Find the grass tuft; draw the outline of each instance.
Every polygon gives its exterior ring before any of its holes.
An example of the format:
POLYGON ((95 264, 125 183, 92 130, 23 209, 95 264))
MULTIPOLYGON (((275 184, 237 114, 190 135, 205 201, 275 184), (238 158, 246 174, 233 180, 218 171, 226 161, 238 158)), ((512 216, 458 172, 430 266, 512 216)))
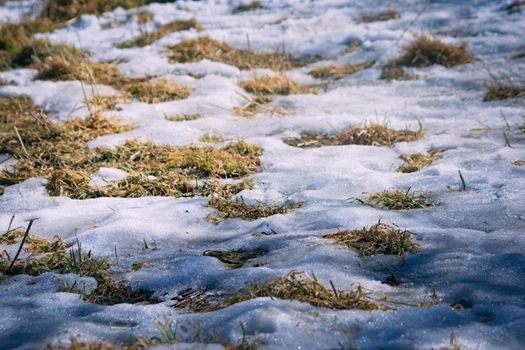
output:
POLYGON ((487 87, 486 92, 484 96, 483 101, 487 102, 490 101, 502 100, 516 98, 525 97, 525 86, 519 86, 500 84, 496 85, 491 85, 487 87))
POLYGON ((310 278, 305 272, 293 270, 285 276, 276 278, 262 286, 255 284, 247 293, 232 297, 224 302, 224 306, 228 306, 240 302, 260 297, 266 297, 277 298, 287 300, 295 300, 309 304, 314 306, 335 309, 350 309, 373 310, 384 309, 381 305, 369 300, 365 291, 359 285, 355 290, 345 291, 328 288, 319 282, 314 274, 310 278))
POLYGON ((373 15, 364 15, 360 18, 358 22, 363 23, 370 23, 380 21, 386 21, 397 18, 399 17, 398 13, 394 10, 389 10, 373 15))
POLYGON ((352 203, 354 201, 380 209, 399 210, 417 209, 429 207, 431 204, 427 202, 426 198, 421 195, 415 194, 410 194, 409 191, 404 193, 397 190, 389 190, 391 191, 376 192, 370 193, 364 192, 369 195, 366 199, 356 198, 352 199, 352 203))
POLYGON ((262 9, 263 7, 260 1, 250 1, 250 2, 243 4, 240 5, 235 8, 234 7, 233 14, 235 14, 258 10, 258 9, 262 9))
POLYGON ((122 88, 125 92, 129 93, 132 97, 142 102, 151 103, 158 103, 184 99, 190 96, 192 89, 180 86, 171 81, 166 79, 154 80, 141 80, 134 79, 124 84, 122 88))
POLYGON ((240 82, 240 86, 245 90, 258 96, 261 95, 272 95, 276 94, 281 95, 299 94, 306 93, 318 93, 318 87, 308 86, 304 86, 290 79, 285 74, 278 74, 276 75, 267 75, 240 82))
POLYGON ((525 160, 516 160, 512 163, 516 166, 525 166, 525 160))
POLYGON ((455 66, 474 62, 474 58, 467 54, 467 44, 455 45, 444 43, 438 39, 434 39, 423 36, 419 36, 405 48, 402 56, 390 63, 391 66, 405 66, 426 67, 434 65, 442 65, 448 68, 455 66))
POLYGON ((362 256, 369 256, 383 254, 402 256, 406 253, 418 251, 419 245, 411 240, 412 233, 405 230, 401 230, 397 227, 393 227, 383 223, 380 222, 368 228, 364 227, 360 229, 340 231, 336 233, 323 236, 336 242, 344 244, 349 248, 355 249, 362 256))
POLYGON ((225 141, 224 137, 220 135, 209 134, 205 134, 199 138, 199 141, 205 143, 221 143, 225 141))
POLYGON ((388 66, 386 66, 382 68, 380 79, 386 80, 389 81, 395 80, 402 81, 412 80, 416 78, 413 74, 411 74, 404 69, 400 67, 388 66))
POLYGON ((203 256, 211 256, 216 258, 220 261, 225 264, 229 267, 233 269, 240 268, 246 264, 250 260, 263 255, 267 253, 266 251, 261 249, 251 250, 238 249, 238 250, 223 251, 217 250, 208 250, 203 252, 203 256))
POLYGON ((337 135, 305 133, 300 138, 289 138, 282 140, 287 144, 295 147, 304 148, 309 148, 325 146, 342 145, 347 145, 354 144, 359 145, 382 146, 392 146, 399 142, 410 142, 415 141, 421 138, 425 135, 425 130, 421 128, 417 131, 405 130, 398 130, 387 128, 386 126, 374 123, 367 123, 362 127, 352 127, 342 131, 337 135))
POLYGON ((336 79, 334 80, 342 79, 357 72, 370 68, 374 63, 362 63, 358 64, 347 64, 342 66, 332 65, 315 68, 308 73, 315 78, 328 79, 336 79))
POLYGON ((176 114, 172 115, 166 115, 165 118, 166 120, 175 122, 188 121, 196 120, 202 118, 202 115, 198 114, 176 114))
POLYGON ((410 173, 418 171, 430 165, 435 161, 441 157, 441 153, 438 149, 437 151, 432 151, 427 154, 422 153, 408 154, 404 154, 399 157, 405 162, 400 166, 398 168, 398 172, 405 173, 410 173))
POLYGON ((239 218, 251 221, 261 218, 267 217, 278 214, 286 214, 302 207, 303 202, 300 202, 283 205, 268 205, 260 202, 255 205, 249 205, 238 199, 234 200, 228 199, 221 196, 212 196, 208 204, 208 207, 213 208, 219 211, 220 215, 208 215, 208 220, 217 224, 229 218, 239 218))
POLYGON ((151 44, 165 36, 171 33, 193 29, 200 31, 203 29, 196 19, 192 19, 190 20, 178 20, 168 23, 153 31, 149 33, 144 33, 137 38, 123 42, 117 45, 118 49, 119 48, 144 47, 151 44))
POLYGON ((51 195, 63 195, 78 199, 102 197, 136 197, 157 195, 178 197, 183 196, 208 195, 213 192, 234 188, 216 183, 218 178, 238 178, 255 173, 259 168, 262 151, 260 147, 241 141, 234 142, 217 149, 212 147, 200 148, 195 146, 181 147, 157 146, 152 143, 141 143, 137 141, 127 141, 122 145, 112 148, 88 150, 87 143, 97 137, 130 130, 130 126, 125 126, 96 114, 85 119, 70 120, 61 125, 52 123, 41 109, 33 105, 30 99, 26 97, 0 98, 0 152, 12 155, 18 162, 14 164, 12 171, 4 170, 0 173, 0 186, 12 185, 34 177, 43 177, 49 180, 47 187, 51 195), (118 168, 129 173, 126 178, 101 188, 90 187, 90 179, 101 167, 118 168))
POLYGON ((197 62, 206 59, 213 61, 220 62, 235 66, 242 70, 258 68, 265 68, 272 69, 276 71, 282 71, 290 69, 294 67, 302 66, 308 62, 297 59, 287 53, 282 51, 272 52, 254 52, 246 50, 239 50, 223 42, 212 39, 208 37, 200 37, 200 38, 184 41, 176 45, 168 47, 168 57, 171 63, 188 63, 197 62))

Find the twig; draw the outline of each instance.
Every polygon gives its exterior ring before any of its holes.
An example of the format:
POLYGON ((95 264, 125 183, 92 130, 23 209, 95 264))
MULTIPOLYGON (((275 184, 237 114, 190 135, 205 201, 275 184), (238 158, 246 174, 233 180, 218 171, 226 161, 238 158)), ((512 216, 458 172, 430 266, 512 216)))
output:
POLYGON ((21 137, 16 126, 14 126, 14 129, 18 139, 22 147, 25 154, 26 154, 27 158, 31 158, 30 157, 25 146, 21 137))
POLYGON ((6 234, 10 232, 13 221, 14 221, 15 215, 12 215, 12 216, 9 223, 7 230, 5 233, 6 234))
POLYGON ((7 273, 9 273, 14 264, 18 257, 28 236, 33 223, 36 219, 30 219, 29 223, 24 235, 17 252, 8 269, 7 268, 7 273))
POLYGON ((338 301, 339 300, 340 300, 339 294, 338 293, 331 279, 330 281, 329 281, 333 291, 338 301))
POLYGON ((114 247, 114 251, 116 259, 116 264, 118 268, 119 266, 119 262, 117 250, 116 244, 114 247))
POLYGON ((505 130, 503 130, 503 135, 505 143, 505 147, 513 148, 511 144, 510 145, 510 141, 505 130))
POLYGON ((458 170, 458 173, 462 183, 462 190, 465 191, 467 186, 466 185, 465 179, 464 178, 460 170, 458 170))

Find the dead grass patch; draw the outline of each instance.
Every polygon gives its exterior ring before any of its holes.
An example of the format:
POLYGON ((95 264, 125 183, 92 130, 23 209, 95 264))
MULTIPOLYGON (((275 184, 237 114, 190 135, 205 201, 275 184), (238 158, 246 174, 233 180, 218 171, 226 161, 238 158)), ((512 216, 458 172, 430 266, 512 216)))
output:
POLYGON ((146 10, 138 10, 136 14, 137 22, 139 25, 143 25, 154 20, 155 16, 154 13, 151 12, 146 10))
POLYGON ((297 59, 284 51, 270 52, 254 52, 247 50, 239 50, 223 42, 212 39, 208 37, 200 37, 200 38, 185 41, 173 46, 168 46, 168 57, 171 63, 186 63, 197 62, 206 59, 213 61, 220 62, 235 66, 242 70, 258 68, 268 68, 277 71, 284 71, 296 67, 305 65, 308 61, 297 59))
POLYGON ((166 120, 175 122, 188 121, 196 120, 202 118, 202 115, 198 114, 176 114, 172 115, 166 115, 165 118, 166 120))
POLYGON ((276 94, 281 95, 299 94, 308 93, 317 93, 319 88, 315 87, 302 85, 290 79, 285 74, 278 74, 276 75, 267 75, 240 82, 239 85, 245 90, 256 95, 272 95, 276 94))
POLYGON ((304 148, 310 148, 326 146, 355 144, 358 145, 383 146, 392 146, 399 142, 410 142, 415 141, 421 138, 425 135, 425 131, 421 126, 418 131, 404 130, 399 130, 391 129, 383 125, 372 123, 365 123, 364 127, 352 127, 342 131, 337 135, 306 133, 298 138, 289 138, 282 140, 287 144, 295 147, 304 148))
POLYGON ((340 66, 332 65, 321 67, 315 68, 308 73, 315 78, 326 79, 336 79, 334 80, 342 79, 357 72, 370 68, 375 63, 362 63, 358 64, 348 64, 340 66))
POLYGON ((442 65, 448 68, 455 66, 474 62, 474 58, 470 56, 467 52, 468 47, 466 43, 459 45, 446 44, 438 39, 434 39, 423 36, 419 36, 404 49, 403 55, 389 64, 392 66, 404 66, 427 67, 437 64, 442 65))
POLYGON ((191 29, 195 29, 200 32, 203 29, 196 19, 192 19, 190 20, 178 20, 168 23, 153 31, 149 33, 144 33, 135 39, 129 40, 121 43, 116 46, 119 48, 143 47, 149 45, 173 32, 183 31, 191 29))
POLYGON ((232 109, 234 113, 239 116, 248 118, 253 117, 258 114, 265 113, 272 115, 283 116, 290 114, 281 107, 276 104, 270 103, 274 100, 268 96, 259 94, 252 97, 241 95, 247 102, 241 106, 237 106, 232 109))
POLYGON ((398 172, 405 173, 410 173, 418 171, 430 165, 435 161, 441 158, 441 152, 438 150, 434 150, 426 154, 422 153, 408 154, 404 154, 399 157, 405 162, 400 166, 398 168, 398 172))
POLYGON ((364 15, 359 19, 358 23, 370 23, 380 21, 386 21, 397 18, 399 17, 398 13, 394 10, 390 9, 392 10, 389 10, 372 15, 364 15))
POLYGON ((209 134, 205 134, 199 138, 199 141, 205 143, 220 143, 225 141, 224 137, 220 135, 209 134))
POLYGON ((516 160, 512 163, 516 166, 525 166, 525 160, 516 160))
POLYGON ((17 160, 12 171, 3 170, 0 174, 0 185, 11 185, 35 177, 43 177, 49 180, 47 188, 51 195, 64 195, 79 199, 92 198, 104 196, 113 197, 137 197, 150 195, 177 196, 205 195, 225 189, 232 190, 234 186, 219 185, 216 180, 220 178, 239 178, 256 172, 260 164, 259 158, 262 152, 260 147, 241 141, 234 142, 218 149, 210 147, 200 148, 195 146, 181 147, 157 146, 151 143, 141 143, 137 141, 128 141, 114 148, 89 150, 85 144, 99 136, 131 130, 129 126, 125 126, 96 114, 85 119, 70 120, 61 125, 51 123, 43 111, 32 104, 31 100, 25 96, 11 99, 0 98, 0 153, 9 153, 17 160), (92 188, 89 183, 91 176, 101 167, 117 168, 128 172, 128 177, 102 188, 92 188))
POLYGON ((122 86, 122 90, 130 94, 132 97, 137 99, 142 102, 151 103, 158 103, 176 100, 184 99, 190 96, 192 89, 180 86, 171 81, 166 79, 154 80, 145 80, 135 79, 127 82, 122 86))
POLYGON ((250 2, 243 4, 240 5, 235 8, 234 7, 233 14, 243 13, 244 12, 254 11, 258 9, 262 9, 263 7, 260 1, 250 1, 250 2))
POLYGON ((247 293, 232 297, 223 303, 225 307, 240 302, 260 297, 267 297, 304 302, 314 306, 335 309, 349 309, 376 310, 385 309, 381 305, 368 299, 366 292, 359 286, 354 290, 347 291, 337 290, 332 285, 332 288, 328 288, 319 282, 315 275, 312 272, 312 277, 301 271, 293 270, 285 276, 276 278, 262 286, 255 284, 247 293))
POLYGON ((216 250, 208 250, 203 252, 203 256, 211 256, 216 258, 220 261, 225 264, 229 267, 233 269, 240 268, 246 264, 250 260, 266 254, 268 251, 260 249, 250 250, 239 249, 237 250, 224 251, 216 250))
POLYGON ((494 84, 487 87, 483 100, 485 102, 501 100, 516 98, 525 97, 525 86, 519 86, 500 84, 494 84))
POLYGON ((119 104, 126 104, 131 102, 131 100, 125 96, 112 95, 110 96, 94 96, 93 98, 86 102, 89 106, 97 111, 101 112, 111 110, 119 110, 119 104))
POLYGON ((304 202, 300 202, 283 205, 270 205, 260 202, 254 205, 245 204, 244 201, 238 199, 234 200, 215 195, 211 197, 207 207, 213 208, 219 211, 220 215, 208 215, 208 220, 217 224, 229 218, 239 218, 251 221, 261 218, 267 217, 278 214, 286 214, 300 208, 304 202))
POLYGON ((368 228, 364 227, 360 229, 340 231, 336 233, 323 236, 324 237, 345 245, 349 248, 354 249, 362 256, 369 256, 382 254, 403 256, 405 253, 418 251, 419 245, 411 240, 412 233, 380 222, 368 228))
POLYGON ((393 80, 404 81, 416 79, 416 76, 413 75, 408 72, 404 69, 400 67, 388 66, 386 66, 382 68, 380 79, 391 81, 393 80))
POLYGON ((404 193, 397 190, 388 190, 381 192, 374 192, 370 193, 366 192, 363 194, 368 194, 368 197, 364 199, 356 198, 351 199, 351 202, 357 201, 357 202, 381 209, 398 210, 404 210, 425 208, 431 205, 423 195, 417 194, 410 194, 410 187, 409 190, 404 193))
POLYGON ((129 9, 139 7, 154 2, 169 2, 169 0, 128 0, 124 1, 120 0, 85 0, 79 1, 57 0, 47 2, 41 14, 41 18, 46 18, 54 22, 64 22, 70 20, 83 14, 87 14, 100 15, 105 12, 111 11, 118 7, 122 7, 125 9, 129 9))

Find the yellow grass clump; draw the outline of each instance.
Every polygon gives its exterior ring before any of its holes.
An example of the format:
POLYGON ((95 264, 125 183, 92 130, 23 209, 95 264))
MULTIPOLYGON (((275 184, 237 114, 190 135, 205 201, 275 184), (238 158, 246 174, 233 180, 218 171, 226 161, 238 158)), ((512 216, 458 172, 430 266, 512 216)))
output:
POLYGON ((503 100, 515 98, 525 97, 525 86, 520 86, 500 84, 494 84, 487 87, 486 92, 484 96, 483 101, 487 102, 492 101, 503 100))
POLYGON ((360 18, 359 22, 364 23, 370 23, 380 21, 385 21, 397 18, 399 17, 398 13, 396 11, 391 9, 374 15, 364 15, 360 18))
POLYGON ((190 20, 178 20, 168 23, 149 33, 144 33, 138 37, 138 38, 126 41, 117 45, 117 47, 121 48, 142 47, 149 45, 169 34, 175 32, 188 30, 193 29, 200 31, 202 30, 202 28, 196 19, 192 19, 190 20))
POLYGON ((336 79, 334 80, 342 79, 346 77, 355 73, 371 67, 374 63, 362 63, 358 64, 348 64, 340 66, 334 65, 325 66, 313 69, 308 73, 315 78, 330 79, 336 79))
POLYGON ((441 152, 437 149, 426 154, 422 153, 408 154, 404 154, 399 157, 405 162, 398 167, 398 171, 402 173, 411 173, 422 169, 430 165, 435 161, 441 157, 441 152))
POLYGON ((268 68, 277 71, 282 71, 303 65, 307 62, 295 58, 289 54, 283 51, 271 52, 255 52, 237 49, 223 42, 212 39, 208 37, 199 37, 201 38, 184 41, 176 45, 168 47, 168 57, 171 63, 182 63, 197 62, 206 59, 217 62, 221 62, 238 67, 240 69, 268 68))
POLYGON ((351 200, 364 204, 381 209, 398 210, 404 210, 425 208, 431 205, 424 196, 417 194, 409 194, 410 189, 404 193, 397 190, 392 190, 380 192, 375 192, 371 193, 365 192, 369 196, 364 199, 358 198, 354 198, 351 200))
POLYGON ((391 62, 391 66, 404 66, 427 67, 435 64, 444 66, 448 68, 455 66, 474 62, 474 58, 467 53, 467 44, 455 45, 444 43, 438 39, 434 39, 423 36, 420 36, 410 43, 405 49, 401 57, 391 62))
POLYGON ((276 75, 267 75, 240 82, 240 86, 245 90, 256 95, 270 95, 274 94, 283 95, 309 93, 318 93, 318 87, 308 86, 304 86, 290 79, 285 74, 278 74, 276 75))
POLYGON ((127 82, 122 86, 122 90, 130 94, 132 97, 137 99, 142 102, 151 103, 160 103, 175 100, 184 99, 190 96, 192 92, 192 89, 178 85, 170 80, 165 79, 155 80, 139 80, 135 79, 127 82))
POLYGON ((385 254, 402 256, 406 253, 411 252, 415 252, 419 249, 419 245, 411 240, 412 233, 408 231, 399 229, 380 222, 368 228, 364 227, 361 229, 339 231, 336 233, 323 236, 336 242, 345 245, 349 248, 354 249, 362 256, 369 256, 381 254, 385 254))
POLYGON ((383 125, 372 123, 367 123, 362 127, 352 127, 342 131, 337 135, 306 133, 298 138, 289 138, 282 140, 287 144, 295 147, 304 148, 309 148, 325 146, 340 145, 347 145, 354 144, 359 145, 382 146, 393 146, 395 143, 416 141, 424 136, 425 131, 421 126, 418 131, 404 130, 399 130, 391 129, 383 125))
POLYGON ((302 207, 303 203, 301 202, 294 203, 283 205, 269 205, 262 203, 251 205, 245 203, 241 200, 234 200, 215 195, 210 200, 208 204, 209 207, 217 210, 221 213, 217 215, 212 214, 208 215, 208 220, 216 224, 230 218, 239 218, 250 221, 278 214, 286 214, 302 207))

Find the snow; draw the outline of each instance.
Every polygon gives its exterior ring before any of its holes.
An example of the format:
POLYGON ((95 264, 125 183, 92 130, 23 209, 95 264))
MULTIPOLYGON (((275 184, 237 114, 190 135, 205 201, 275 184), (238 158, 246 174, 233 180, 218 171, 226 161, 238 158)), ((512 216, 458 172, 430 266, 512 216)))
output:
MULTIPOLYGON (((61 283, 76 280, 73 276, 47 273, 38 277, 22 276, 9 277, 0 282, 0 348, 13 349, 43 348, 47 342, 67 339, 69 335, 120 342, 133 336, 158 335, 155 320, 168 320, 180 324, 194 324, 214 333, 225 342, 239 343, 242 339, 241 321, 251 339, 258 339, 263 349, 331 349, 353 345, 360 349, 413 349, 446 347, 453 331, 464 349, 521 349, 525 347, 525 180, 525 167, 513 166, 512 161, 525 158, 523 133, 514 130, 507 133, 513 148, 505 147, 503 132, 507 121, 511 127, 524 125, 524 99, 485 103, 481 100, 491 74, 510 76, 516 84, 525 83, 525 59, 511 58, 524 51, 525 18, 523 12, 510 15, 502 10, 509 1, 434 1, 430 3, 401 0, 394 5, 402 17, 385 22, 357 23, 358 16, 385 9, 382 1, 341 0, 307 1, 284 0, 264 3, 265 9, 234 15, 230 12, 240 2, 186 1, 144 7, 155 14, 154 28, 173 20, 196 18, 206 30, 173 33, 144 48, 117 49, 114 45, 139 34, 139 26, 131 15, 137 11, 117 9, 100 17, 85 15, 76 23, 40 37, 85 48, 98 60, 117 60, 123 73, 133 77, 162 76, 195 90, 188 99, 156 104, 134 102, 108 114, 138 126, 131 131, 94 140, 89 147, 117 145, 132 137, 172 145, 196 144, 203 134, 222 134, 227 141, 242 138, 263 147, 262 170, 252 177, 256 188, 239 194, 247 202, 283 203, 303 200, 305 206, 291 213, 250 221, 229 219, 216 226, 205 219, 214 210, 207 207, 207 198, 102 198, 82 200, 48 196, 43 179, 34 179, 6 188, 0 199, 0 228, 6 228, 15 214, 14 226, 24 226, 29 218, 38 218, 31 232, 51 239, 55 234, 71 242, 78 240, 97 257, 108 257, 114 273, 133 287, 151 290, 165 302, 154 305, 93 305, 79 299, 77 294, 59 292, 61 283), (233 115, 230 109, 243 103, 238 82, 255 74, 219 62, 168 63, 165 46, 207 34, 237 47, 272 50, 283 47, 296 56, 320 57, 324 60, 288 73, 303 84, 319 82, 306 74, 312 67, 332 63, 376 61, 375 67, 330 84, 326 92, 275 98, 293 114, 281 118, 262 114, 250 120, 233 115), (294 269, 315 273, 324 284, 333 280, 338 289, 349 289, 359 284, 374 295, 410 304, 428 300, 434 291, 440 303, 427 309, 400 305, 389 311, 328 310, 293 301, 259 298, 213 312, 197 314, 170 308, 171 300, 179 291, 193 287, 228 292, 285 274, 294 269), (379 79, 381 65, 398 56, 403 46, 419 34, 435 34, 448 43, 466 42, 478 62, 448 69, 438 66, 411 70, 419 80, 387 82, 379 79), (292 148, 281 141, 304 132, 332 132, 367 121, 387 121, 391 127, 417 129, 419 120, 428 131, 425 139, 392 147, 336 146, 313 149, 292 148), (320 238, 338 229, 367 227, 380 220, 414 232, 422 250, 403 259, 382 256, 363 259, 320 238), (408 187, 431 194, 435 206, 411 211, 385 211, 347 201, 366 192, 408 187), (269 253, 256 259, 264 266, 229 270, 215 258, 201 255, 207 249, 267 248, 269 253), (426 151, 433 148, 445 149, 443 157, 421 172, 407 174, 396 173, 400 154, 426 151), (183 122, 169 122, 164 116, 179 113, 201 113, 204 118, 183 122), (393 269, 405 283, 395 288, 381 282, 393 269), (361 43, 356 53, 344 53, 345 46, 353 40, 361 43), (459 169, 466 180, 468 191, 449 191, 460 187, 459 169), (130 268, 135 260, 145 264, 138 272, 130 268), (251 233, 272 230, 278 234, 255 236, 251 233), (451 303, 469 305, 461 310, 451 309, 451 303), (207 74, 203 79, 193 79, 189 74, 207 74), (142 250, 145 240, 154 249, 142 250), (114 251, 120 256, 117 267, 114 251)), ((58 122, 86 114, 84 99, 93 93, 78 82, 34 81, 34 70, 22 69, 0 73, 0 78, 12 83, 0 88, 0 96, 28 95, 58 122)), ((32 2, 6 2, 0 6, 0 22, 17 22, 32 2)), ((127 176, 122 170, 104 168, 92 180, 93 186, 102 186, 127 176)), ((215 349, 220 347, 193 344, 191 333, 177 349, 215 349)), ((108 86, 95 87, 104 96, 117 93, 108 86)), ((93 289, 93 280, 81 277, 79 282, 93 289)))

